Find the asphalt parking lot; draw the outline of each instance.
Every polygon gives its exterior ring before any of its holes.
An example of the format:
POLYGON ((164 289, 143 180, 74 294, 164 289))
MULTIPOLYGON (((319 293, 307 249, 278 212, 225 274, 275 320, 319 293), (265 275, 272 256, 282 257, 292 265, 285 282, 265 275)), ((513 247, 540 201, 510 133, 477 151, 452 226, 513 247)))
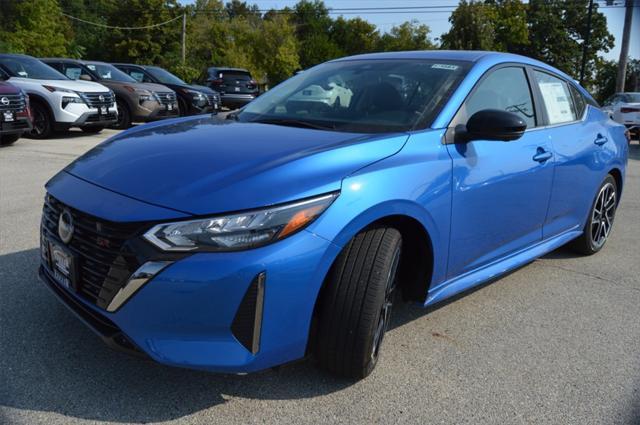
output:
POLYGON ((431 311, 406 304, 395 310, 394 322, 386 339, 380 363, 371 377, 355 384, 323 375, 308 361, 248 376, 220 375, 170 368, 113 352, 61 305, 37 278, 39 221, 45 181, 83 152, 115 132, 106 130, 101 136, 86 136, 79 132, 57 139, 42 141, 23 139, 11 147, 0 149, 0 424, 32 424, 173 422, 234 424, 261 423, 458 423, 640 424, 640 181, 640 146, 634 141, 627 176, 627 183, 610 242, 599 255, 584 259, 562 248, 511 274, 431 311))

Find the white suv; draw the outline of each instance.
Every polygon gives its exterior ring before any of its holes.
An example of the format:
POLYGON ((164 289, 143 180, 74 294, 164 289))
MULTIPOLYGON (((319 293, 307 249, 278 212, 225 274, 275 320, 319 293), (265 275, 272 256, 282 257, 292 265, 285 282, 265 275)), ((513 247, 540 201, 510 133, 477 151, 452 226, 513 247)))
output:
POLYGON ((54 130, 66 130, 72 127, 80 127, 84 132, 95 133, 101 131, 104 127, 114 124, 117 119, 117 110, 114 93, 100 83, 72 80, 40 61, 30 56, 14 54, 0 54, 0 75, 29 95, 33 120, 33 130, 28 134, 34 138, 45 138, 51 135, 54 130))

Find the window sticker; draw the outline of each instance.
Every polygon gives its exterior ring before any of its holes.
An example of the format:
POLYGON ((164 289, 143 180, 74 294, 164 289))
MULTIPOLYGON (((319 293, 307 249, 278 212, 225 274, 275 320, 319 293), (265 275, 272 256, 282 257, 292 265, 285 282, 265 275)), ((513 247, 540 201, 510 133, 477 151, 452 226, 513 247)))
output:
POLYGON ((460 67, 458 65, 446 64, 434 64, 430 67, 433 69, 455 70, 456 70, 460 67))
POLYGON ((545 104, 550 124, 573 121, 574 119, 568 94, 565 90, 562 82, 540 82, 539 85, 545 104))

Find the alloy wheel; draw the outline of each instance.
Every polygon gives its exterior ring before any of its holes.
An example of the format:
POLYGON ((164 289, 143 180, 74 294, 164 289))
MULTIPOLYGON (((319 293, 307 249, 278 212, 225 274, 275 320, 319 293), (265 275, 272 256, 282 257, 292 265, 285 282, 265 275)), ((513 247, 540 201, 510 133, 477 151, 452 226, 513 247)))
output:
POLYGON ((385 292, 385 297, 379 314, 378 323, 375 331, 371 354, 371 362, 373 365, 377 362, 381 345, 390 320, 393 301, 397 284, 396 274, 400 256, 400 248, 398 248, 394 254, 392 262, 387 278, 385 292))
POLYGON ((611 183, 607 182, 601 189, 598 195, 592 212, 591 223, 591 237, 594 248, 598 249, 603 246, 610 234, 613 223, 617 201, 617 196, 615 187, 611 183))
POLYGON ((33 108, 33 127, 30 133, 34 136, 38 136, 42 135, 45 131, 47 126, 45 112, 41 108, 37 107, 38 108, 33 108))

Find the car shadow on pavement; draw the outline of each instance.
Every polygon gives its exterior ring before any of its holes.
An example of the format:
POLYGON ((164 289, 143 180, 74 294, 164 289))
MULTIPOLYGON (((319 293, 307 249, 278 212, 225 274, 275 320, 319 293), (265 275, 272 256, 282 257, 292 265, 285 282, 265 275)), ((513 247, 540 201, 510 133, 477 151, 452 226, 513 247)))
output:
POLYGON ((308 360, 276 369, 244 376, 216 374, 162 366, 151 361, 138 359, 111 350, 55 298, 37 277, 39 249, 0 255, 0 407, 56 413, 67 416, 97 421, 128 422, 161 422, 183 417, 225 402, 225 396, 270 400, 307 398, 339 391, 353 383, 318 372, 308 360))

